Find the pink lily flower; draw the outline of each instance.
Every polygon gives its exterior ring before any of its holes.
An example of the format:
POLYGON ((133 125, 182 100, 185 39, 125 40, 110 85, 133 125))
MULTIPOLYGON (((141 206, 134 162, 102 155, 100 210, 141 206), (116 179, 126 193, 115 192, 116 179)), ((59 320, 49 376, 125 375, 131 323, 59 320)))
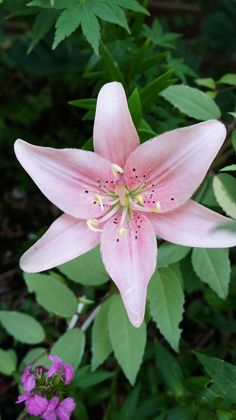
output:
POLYGON ((138 136, 130 115, 124 90, 120 83, 114 82, 103 86, 98 95, 93 137, 95 153, 76 149, 57 149, 34 146, 18 139, 15 144, 16 157, 47 198, 64 212, 51 226, 45 234, 21 257, 20 267, 27 272, 37 272, 49 269, 66 262, 88 251, 101 242, 101 253, 106 270, 119 289, 129 318, 132 324, 137 327, 142 323, 145 311, 146 293, 148 283, 156 267, 157 257, 156 235, 176 244, 197 247, 230 247, 236 245, 236 233, 215 229, 221 224, 230 220, 189 199, 202 182, 211 164, 223 143, 226 135, 226 130, 223 124, 216 120, 211 120, 191 126, 170 131, 140 145, 138 136))

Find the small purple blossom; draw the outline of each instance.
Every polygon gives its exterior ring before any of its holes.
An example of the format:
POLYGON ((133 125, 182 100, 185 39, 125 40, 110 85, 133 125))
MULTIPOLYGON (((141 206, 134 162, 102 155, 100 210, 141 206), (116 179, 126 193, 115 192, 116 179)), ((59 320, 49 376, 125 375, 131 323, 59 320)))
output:
POLYGON ((64 364, 63 373, 64 371, 65 383, 66 385, 71 384, 69 383, 73 380, 75 373, 74 369, 71 364, 64 364))
POLYGON ((63 363, 61 359, 57 356, 53 355, 50 355, 49 358, 53 363, 53 364, 49 370, 48 369, 47 376, 49 378, 51 377, 58 372, 63 369, 63 363))
POLYGON ((47 376, 48 378, 52 377, 55 374, 59 373, 64 377, 66 386, 67 385, 69 385, 72 380, 73 379, 75 374, 74 369, 71 364, 68 363, 64 364, 61 359, 57 356, 53 355, 50 355, 49 358, 53 363, 53 364, 49 370, 48 369, 47 376))
POLYGON ((76 406, 75 402, 74 402, 73 398, 67 397, 69 398, 64 399, 59 405, 56 411, 58 416, 59 420, 69 420, 72 412, 75 410, 76 406))
POLYGON ((42 419, 45 420, 58 420, 56 419, 63 420, 69 420, 72 412, 73 412, 76 407, 76 405, 73 399, 73 398, 68 397, 63 400, 59 403, 59 398, 57 397, 53 397, 48 403, 47 409, 45 411, 42 415, 42 419))
POLYGON ((36 386, 36 382, 34 376, 31 372, 32 365, 29 365, 25 370, 22 376, 21 375, 21 380, 23 389, 26 393, 30 393, 35 387, 36 386))
POLYGON ((34 395, 27 399, 25 404, 29 414, 35 416, 39 416, 43 414, 43 413, 46 409, 48 405, 48 400, 44 397, 41 396, 37 394, 34 395))
POLYGON ((56 355, 48 356, 53 363, 50 369, 47 369, 42 366, 36 366, 33 372, 32 369, 32 365, 28 366, 21 377, 21 381, 24 392, 24 394, 18 396, 16 404, 25 403, 25 407, 28 413, 33 416, 40 416, 44 420, 69 420, 72 413, 76 407, 75 401, 71 397, 64 398, 66 391, 66 385, 70 384, 75 375, 74 368, 68 363, 64 364, 62 360, 56 355))

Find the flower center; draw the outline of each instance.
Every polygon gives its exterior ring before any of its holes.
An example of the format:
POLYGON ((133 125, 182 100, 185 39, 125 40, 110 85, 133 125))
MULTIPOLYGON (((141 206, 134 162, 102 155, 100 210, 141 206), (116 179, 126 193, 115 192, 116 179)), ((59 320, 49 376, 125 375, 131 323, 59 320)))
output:
POLYGON ((151 212, 156 213, 160 212, 161 208, 159 201, 152 201, 152 206, 146 206, 144 198, 145 190, 151 187, 145 183, 133 188, 128 188, 124 175, 123 169, 118 164, 112 164, 112 171, 114 178, 114 183, 115 187, 114 191, 103 190, 101 195, 95 194, 94 201, 100 205, 101 210, 104 210, 103 201, 104 199, 109 206, 109 209, 106 214, 99 218, 93 219, 88 219, 87 222, 88 227, 93 231, 102 231, 99 225, 103 224, 117 213, 121 214, 119 230, 120 235, 124 235, 128 226, 133 211, 151 212))

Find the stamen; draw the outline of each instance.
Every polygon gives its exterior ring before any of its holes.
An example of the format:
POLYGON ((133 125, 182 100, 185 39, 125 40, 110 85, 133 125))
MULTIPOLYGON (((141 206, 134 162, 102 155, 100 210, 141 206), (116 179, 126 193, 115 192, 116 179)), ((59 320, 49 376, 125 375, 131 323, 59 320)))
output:
POLYGON ((113 175, 117 178, 118 177, 124 173, 123 169, 117 164, 116 163, 112 163, 111 166, 113 175))
POLYGON ((99 223, 100 222, 96 219, 88 219, 87 221, 87 225, 89 228, 91 230, 95 232, 102 232, 102 229, 97 228, 97 227, 99 223))
POLYGON ((96 194, 94 197, 94 201, 98 204, 100 204, 101 210, 104 210, 104 207, 102 197, 100 195, 96 194))
POLYGON ((135 200, 141 205, 145 204, 144 203, 144 200, 142 195, 140 192, 138 195, 137 193, 134 197, 135 200))
POLYGON ((119 229, 119 233, 121 237, 122 236, 125 235, 126 231, 126 229, 127 228, 123 227, 119 229))

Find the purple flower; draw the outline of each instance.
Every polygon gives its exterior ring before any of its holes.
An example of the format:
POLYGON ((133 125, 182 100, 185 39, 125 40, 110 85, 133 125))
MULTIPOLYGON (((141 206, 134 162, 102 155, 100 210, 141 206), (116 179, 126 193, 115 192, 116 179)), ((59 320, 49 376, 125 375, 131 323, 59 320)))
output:
POLYGON ((18 398, 15 403, 18 404, 23 402, 30 398, 30 395, 28 394, 21 394, 23 395, 19 395, 18 398))
POLYGON ((63 363, 61 359, 58 356, 54 355, 50 355, 49 358, 53 363, 53 364, 49 370, 48 369, 47 376, 49 378, 53 376, 53 375, 63 369, 63 363))
POLYGON ((36 386, 36 382, 34 376, 31 372, 32 365, 29 365, 25 370, 22 376, 21 375, 21 380, 23 388, 23 389, 26 393, 30 393, 35 387, 36 386))
POLYGON ((42 417, 43 420, 58 420, 56 419, 63 420, 69 420, 72 412, 76 407, 76 405, 73 399, 69 397, 65 399, 59 403, 59 398, 57 397, 53 397, 49 402, 47 407, 45 411, 43 412, 42 417))
POLYGON ((35 416, 40 416, 47 408, 48 404, 48 400, 44 397, 43 397, 36 394, 27 398, 25 404, 29 414, 35 416))
POLYGON ((75 410, 76 406, 75 402, 73 398, 67 397, 69 398, 64 399, 59 405, 56 411, 57 417, 58 415, 59 420, 69 420, 72 412, 75 410))
POLYGON ((75 373, 74 369, 71 364, 64 364, 63 373, 64 373, 65 381, 65 385, 71 384, 70 383, 74 377, 75 373))
POLYGON ((48 369, 47 376, 48 378, 52 377, 54 374, 59 373, 64 377, 66 386, 67 385, 70 384, 71 380, 73 379, 75 374, 74 369, 71 364, 67 363, 65 365, 62 361, 58 356, 54 355, 50 355, 49 357, 53 362, 53 364, 49 370, 48 369))
POLYGON ((48 403, 48 405, 46 409, 42 415, 42 419, 45 420, 57 420, 56 409, 59 403, 59 398, 57 397, 53 397, 48 403))

